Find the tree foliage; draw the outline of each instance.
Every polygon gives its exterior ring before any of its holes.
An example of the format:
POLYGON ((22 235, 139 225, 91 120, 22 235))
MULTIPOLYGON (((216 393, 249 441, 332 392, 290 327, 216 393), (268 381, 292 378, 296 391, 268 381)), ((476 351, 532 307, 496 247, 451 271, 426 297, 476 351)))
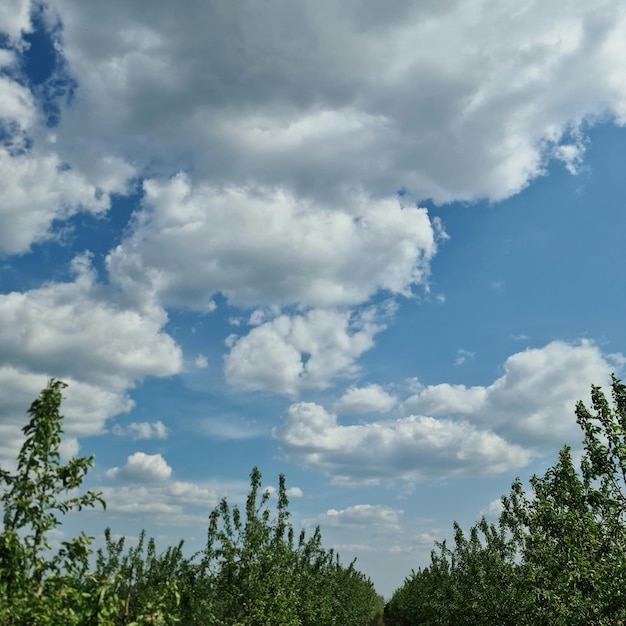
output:
POLYGON ((93 457, 72 458, 66 465, 61 463, 59 449, 62 431, 59 410, 65 383, 52 379, 27 411, 31 418, 23 430, 26 439, 18 455, 16 473, 0 469, 0 482, 7 486, 0 497, 3 510, 3 527, 0 536, 0 592, 2 599, 0 617, 3 624, 50 623, 45 616, 55 614, 67 624, 73 624, 73 609, 61 605, 77 603, 79 592, 76 584, 85 574, 89 552, 90 538, 83 534, 69 541, 63 542, 56 553, 52 553, 49 538, 50 532, 62 523, 60 517, 68 512, 105 503, 100 495, 91 491, 78 495, 74 495, 93 462, 93 457))
POLYGON ((62 514, 104 503, 100 494, 90 491, 80 494, 79 489, 93 461, 93 457, 74 458, 62 465, 59 450, 62 434, 60 408, 64 383, 52 380, 30 407, 30 421, 24 428, 25 441, 19 453, 15 474, 1 468, 3 524, 0 534, 0 624, 9 626, 42 625, 68 625, 137 626, 141 624, 166 624, 240 626, 363 626, 380 622, 383 605, 370 580, 354 568, 354 563, 344 567, 333 550, 323 549, 319 527, 309 538, 301 531, 296 541, 290 519, 284 476, 280 476, 274 515, 270 508, 270 491, 262 489, 260 471, 254 467, 250 476, 250 491, 243 511, 224 500, 209 514, 206 548, 189 558, 183 554, 183 542, 158 554, 155 543, 142 532, 136 545, 127 547, 125 538, 113 540, 110 529, 105 530, 104 545, 90 560, 92 538, 82 534, 53 551, 49 539, 50 532, 61 524, 62 514))
POLYGON ((386 608, 387 622, 399 626, 423 624, 604 625, 626 624, 626 386, 612 377, 612 407, 598 386, 592 386, 590 410, 580 401, 575 408, 576 418, 584 434, 584 449, 579 468, 575 468, 569 447, 562 448, 557 462, 542 476, 530 478, 530 493, 526 493, 519 478, 513 483, 510 494, 502 498, 503 509, 497 524, 488 524, 484 518, 466 536, 456 523, 454 545, 437 544, 429 566, 414 572, 394 594, 386 608))

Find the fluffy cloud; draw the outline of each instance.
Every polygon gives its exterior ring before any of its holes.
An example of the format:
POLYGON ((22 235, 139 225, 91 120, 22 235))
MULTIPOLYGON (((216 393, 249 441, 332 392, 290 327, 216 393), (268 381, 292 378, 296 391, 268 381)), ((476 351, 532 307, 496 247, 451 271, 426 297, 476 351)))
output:
MULTIPOLYGON (((296 486, 287 488, 285 492, 288 497, 302 497, 303 493, 302 489, 296 486)), ((271 496, 276 496, 277 492, 277 488, 271 485, 263 488, 263 492, 267 493, 271 496)))
POLYGON ((111 193, 126 193, 128 180, 134 173, 134 169, 123 159, 104 151, 90 159, 81 161, 87 172, 81 172, 76 166, 80 159, 73 162, 61 156, 55 149, 57 136, 44 127, 45 115, 39 111, 36 99, 25 80, 19 80, 19 67, 17 53, 27 45, 21 38, 21 34, 31 32, 30 13, 33 7, 29 1, 11 0, 0 6, 0 34, 4 32, 12 49, 0 48, 0 68, 10 68, 0 78, 0 188, 3 200, 0 206, 0 255, 25 253, 32 244, 53 237, 52 226, 55 221, 63 221, 80 211, 99 214, 109 209, 111 193))
POLYGON ((0 187, 2 191, 3 201, 0 207, 0 253, 13 254, 26 252, 34 242, 40 242, 53 236, 50 229, 54 220, 65 220, 81 209, 97 214, 109 209, 109 196, 100 192, 81 175, 70 169, 65 168, 57 155, 53 153, 28 153, 20 155, 12 155, 5 149, 0 146, 0 187))
POLYGON ((443 384, 426 387, 407 399, 398 409, 405 417, 342 426, 334 415, 315 403, 297 403, 289 407, 282 425, 272 431, 283 450, 294 461, 332 476, 339 483, 374 481, 384 478, 401 478, 412 480, 461 474, 495 474, 520 468, 532 458, 565 443, 580 443, 581 435, 573 414, 576 401, 588 399, 590 382, 602 384, 607 382, 612 369, 624 361, 622 355, 603 355, 597 346, 586 340, 573 345, 555 341, 540 349, 527 350, 510 356, 504 366, 505 374, 487 387, 443 384))
POLYGON ((32 28, 30 18, 32 4, 30 0, 7 0, 0 5, 0 31, 6 34, 11 45, 20 46, 22 34, 30 32, 32 28))
POLYGON ((244 180, 292 187, 307 195, 322 196, 361 186, 382 196, 404 185, 420 197, 432 197, 438 201, 486 196, 496 199, 515 193, 543 171, 547 158, 558 158, 575 170, 585 148, 579 132, 584 123, 610 114, 621 123, 626 119, 626 12, 620 0, 604 0, 600 3, 570 1, 566 12, 558 0, 524 0, 515 12, 496 0, 437 3, 414 0, 386 4, 383 11, 362 0, 344 2, 271 0, 263 3, 194 3, 175 13, 168 2, 154 1, 148 6, 115 0, 105 3, 86 3, 79 0, 50 0, 63 24, 62 50, 80 87, 61 124, 65 152, 100 154, 104 144, 169 173, 173 163, 188 161, 199 174, 220 184, 244 180), (99 23, 97 34, 87 26, 99 23))
MULTIPOLYGON (((168 318, 158 307, 142 313, 107 298, 108 292, 96 282, 86 256, 74 261, 75 280, 68 282, 48 283, 31 291, 0 294, 0 422, 6 431, 5 458, 13 459, 23 440, 20 429, 26 422, 25 412, 51 377, 58 378, 68 383, 62 410, 65 417, 64 428, 69 438, 101 433, 107 419, 131 409, 133 405, 126 392, 137 382, 148 376, 168 376, 181 370, 183 360, 180 348, 161 328, 168 318)), ((152 435, 163 436, 163 426, 153 425, 152 435)), ((145 427, 137 424, 136 435, 144 433, 145 427)))
POLYGON ((112 389, 126 388, 133 381, 149 375, 166 376, 178 372, 182 366, 182 355, 180 349, 171 338, 160 330, 168 318, 162 310, 155 308, 142 313, 118 304, 104 292, 91 271, 88 257, 75 259, 74 268, 77 275, 73 282, 49 283, 37 289, 0 295, 0 365, 5 364, 55 376, 59 378, 67 377, 112 389))
POLYGON ((337 413, 365 413, 374 412, 385 413, 391 410, 397 403, 397 398, 389 394, 379 385, 372 384, 361 388, 355 387, 349 388, 339 400, 335 403, 334 408, 337 413))
MULTIPOLYGON (((25 87, 5 76, 0 76, 0 120, 4 125, 8 125, 14 131, 23 131, 32 126, 35 120, 36 112, 36 108, 30 91, 25 87)), ((0 58, 0 67, 13 65, 15 56, 8 51, 3 51, 4 53, 0 58)), ((8 140, 3 137, 3 143, 8 140)))
POLYGON ((588 400, 591 383, 602 385, 609 381, 609 374, 619 365, 620 359, 602 354, 598 347, 586 339, 576 344, 555 341, 540 349, 531 349, 511 355, 504 364, 504 374, 489 386, 473 386, 441 384, 427 387, 404 402, 403 410, 437 416, 446 416, 470 421, 483 427, 489 427, 509 439, 536 449, 544 449, 568 442, 580 441, 580 431, 572 415, 577 400, 588 400))
MULTIPOLYGON (((25 253, 33 243, 54 237, 52 226, 55 221, 63 221, 80 211, 100 214, 109 209, 111 193, 126 193, 128 180, 135 170, 123 160, 113 156, 100 156, 85 163, 87 175, 54 151, 56 136, 42 128, 42 118, 33 95, 28 87, 7 75, 1 75, 0 80, 0 127, 2 135, 0 142, 0 188, 3 200, 0 206, 0 255, 25 253)), ((10 50, 0 50, 0 68, 17 66, 15 53, 10 50)))
POLYGON ((210 482, 206 483, 197 483, 166 479, 148 483, 117 484, 113 487, 108 485, 98 487, 97 491, 101 492, 107 504, 107 511, 115 514, 128 515, 134 520, 142 520, 146 523, 168 526, 191 525, 200 528, 206 528, 207 513, 224 497, 228 496, 229 502, 233 502, 233 496, 239 500, 243 499, 248 483, 234 481, 229 483, 210 482))
POLYGON ((225 360, 225 372, 228 383, 250 389, 270 390, 278 393, 293 394, 303 387, 323 388, 328 385, 331 378, 337 375, 351 375, 357 372, 356 360, 363 352, 372 347, 374 335, 385 327, 379 320, 380 315, 377 309, 369 308, 357 313, 315 309, 303 315, 281 315, 252 329, 247 335, 239 338, 230 337, 231 350, 225 360))
MULTIPOLYGON (((64 458, 78 453, 77 437, 100 433, 104 423, 111 416, 131 410, 133 402, 122 392, 109 390, 68 378, 64 379, 70 385, 63 392, 64 400, 60 411, 64 417, 63 423, 64 435, 61 452, 64 458)), ((0 365, 0 374, 0 464, 4 467, 13 467, 18 452, 24 440, 21 430, 28 420, 27 410, 48 382, 49 375, 41 373, 36 373, 7 365, 0 365)))
POLYGON ((503 506, 501 497, 490 502, 485 508, 480 511, 480 516, 491 517, 499 517, 503 510, 503 506))
POLYGON ((467 422, 418 416, 346 426, 339 424, 335 415, 315 403, 302 403, 290 405, 284 423, 273 431, 281 447, 290 458, 303 465, 330 475, 338 482, 359 482, 384 478, 400 478, 414 480, 463 474, 494 474, 522 467, 529 461, 529 453, 520 446, 509 443, 491 431, 479 429, 467 422))
POLYGON ((174 481, 168 481, 161 484, 135 484, 112 487, 102 487, 97 490, 102 493, 107 506, 107 510, 113 513, 130 515, 134 518, 142 518, 156 524, 171 526, 187 524, 191 522, 202 523, 206 521, 206 511, 218 503, 217 493, 210 489, 204 488, 193 483, 174 481), (203 515, 186 512, 188 506, 194 505, 206 508, 203 515))
POLYGON ((136 452, 128 457, 125 465, 121 468, 111 468, 104 473, 106 477, 142 483, 147 482, 162 481, 168 479, 172 473, 172 469, 160 454, 146 454, 142 452, 136 452))
POLYGON ((422 283, 427 275, 430 260, 436 251, 435 235, 426 210, 413 207, 402 208, 396 200, 369 200, 357 196, 336 207, 300 199, 287 192, 260 188, 232 188, 220 189, 205 185, 193 185, 185 175, 179 174, 165 184, 152 179, 144 183, 143 211, 138 215, 134 233, 110 254, 107 261, 111 278, 129 293, 140 294, 144 299, 155 298, 166 304, 206 308, 215 292, 222 292, 235 304, 253 305, 297 303, 306 306, 325 307, 361 304, 380 289, 395 294, 409 294, 412 285, 422 283))

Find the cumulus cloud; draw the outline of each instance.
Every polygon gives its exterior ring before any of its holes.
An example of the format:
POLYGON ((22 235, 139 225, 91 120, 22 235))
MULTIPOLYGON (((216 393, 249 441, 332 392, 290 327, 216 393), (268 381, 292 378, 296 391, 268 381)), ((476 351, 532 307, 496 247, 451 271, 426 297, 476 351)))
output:
POLYGON ((387 3, 382 11, 361 0, 343 2, 271 0, 263 3, 193 3, 174 13, 169 2, 153 1, 149 9, 118 0, 97 4, 71 0, 50 0, 63 24, 62 50, 81 89, 63 117, 61 131, 65 152, 85 155, 115 149, 170 173, 173 162, 188 161, 200 175, 221 184, 244 180, 291 186, 304 195, 323 196, 362 186, 383 196, 403 185, 420 197, 442 201, 483 197, 498 199, 515 193, 544 171, 547 158, 558 158, 575 171, 585 148, 578 135, 584 123, 609 115, 621 123, 626 119, 625 43, 626 13, 620 0, 603 0, 601 5, 575 0, 563 11, 559 0, 525 0, 515 12, 496 0, 438 3, 414 1, 387 3), (96 35, 87 26, 101 24, 96 35))
POLYGON ((412 415, 401 419, 377 421, 364 424, 345 426, 338 423, 336 416, 317 404, 301 402, 290 406, 282 425, 274 429, 274 435, 289 458, 305 466, 331 475, 335 481, 347 483, 351 482, 376 481, 382 478, 403 478, 407 480, 418 480, 464 474, 480 475, 500 473, 521 467, 529 461, 530 454, 520 446, 509 443, 491 431, 478 428, 467 422, 412 415))
POLYGON ((503 506, 501 498, 499 498, 492 501, 483 509, 479 513, 480 517, 499 517, 503 510, 503 506))
POLYGON ((0 207, 0 253, 13 254, 27 252, 33 243, 45 240, 54 236, 51 227, 54 220, 65 220, 80 210, 88 211, 97 214, 109 209, 109 195, 101 193, 80 174, 71 169, 67 169, 56 154, 52 153, 33 152, 20 155, 12 155, 4 148, 0 147, 0 187, 3 191, 3 201, 0 207))
POLYGON ((452 416, 456 419, 468 420, 483 427, 488 427, 516 442, 538 449, 580 440, 580 431, 572 415, 577 400, 588 400, 591 383, 603 385, 609 382, 609 375, 621 362, 619 356, 604 355, 596 345, 586 339, 575 344, 555 341, 542 348, 530 349, 511 355, 504 364, 504 374, 490 385, 468 387, 461 385, 440 384, 429 386, 407 399, 403 405, 403 410, 437 416, 452 416))
POLYGON ((494 474, 516 470, 529 462, 531 458, 565 443, 578 444, 582 437, 573 414, 576 401, 588 399, 590 383, 601 384, 608 382, 611 369, 624 363, 622 355, 603 355, 594 343, 584 340, 576 344, 553 342, 544 347, 517 353, 508 358, 504 366, 504 375, 488 386, 467 387, 462 385, 439 384, 422 388, 400 405, 399 410, 406 416, 393 420, 381 420, 355 425, 342 425, 334 414, 314 403, 297 403, 290 406, 281 425, 272 432, 289 458, 303 465, 327 473, 338 483, 375 482, 384 478, 402 478, 410 481, 464 474, 494 474))
POLYGON ((248 334, 238 338, 231 336, 230 341, 231 349, 225 359, 225 376, 230 384, 249 389, 267 390, 279 393, 294 394, 301 388, 322 388, 328 385, 332 377, 339 375, 350 376, 357 372, 356 358, 374 345, 374 335, 384 328, 379 310, 371 307, 355 313, 332 310, 314 309, 302 315, 281 315, 271 321, 256 326, 248 334))
POLYGON ((146 482, 162 481, 167 479, 171 476, 172 470, 160 453, 151 455, 141 452, 136 452, 128 457, 125 465, 120 468, 115 467, 110 469, 105 472, 106 477, 141 483, 146 482))
MULTIPOLYGON (((0 76, 0 122, 1 122, 15 132, 24 131, 32 126, 36 118, 36 107, 30 91, 22 85, 6 76, 0 76)), ((0 67, 13 65, 16 57, 9 51, 3 51, 1 58, 0 67)), ((3 143, 7 141, 8 138, 3 138, 3 143)))
POLYGON ((32 29, 30 17, 32 6, 31 0, 8 0, 0 5, 0 32, 4 33, 8 37, 10 45, 20 47, 22 34, 31 32, 32 29))
MULTIPOLYGON (((64 398, 60 413, 64 416, 63 423, 64 435, 61 452, 66 458, 78 452, 77 437, 97 434, 101 431, 106 420, 114 415, 129 411, 134 403, 121 390, 109 390, 68 377, 64 379, 69 385, 63 392, 64 398)), ((18 452, 24 441, 22 430, 30 418, 27 414, 28 408, 47 384, 51 374, 39 373, 7 365, 0 365, 0 441, 0 464, 4 467, 13 467, 18 452)))
POLYGON ((161 330, 168 317, 162 309, 154 308, 142 313, 117 303, 102 290, 89 266, 89 257, 80 257, 74 261, 75 281, 48 283, 31 291, 0 294, 0 363, 62 378, 67 377, 112 389, 126 388, 133 381, 149 375, 166 376, 181 371, 183 354, 172 338, 161 330))
POLYGON ((106 485, 96 488, 102 493, 107 505, 107 511, 122 515, 130 516, 134 519, 142 519, 151 524, 168 526, 189 525, 205 526, 208 512, 226 495, 230 502, 233 497, 243 498, 248 483, 235 481, 227 483, 212 482, 200 483, 173 480, 167 479, 147 483, 143 482, 132 482, 128 484, 106 485))
POLYGON ((353 197, 337 207, 301 199, 284 190, 257 188, 217 188, 202 184, 194 186, 183 173, 166 182, 144 181, 143 211, 138 215, 133 233, 108 255, 107 263, 111 278, 129 293, 171 305, 206 308, 213 294, 221 292, 235 305, 297 304, 314 307, 333 307, 361 304, 379 290, 408 295, 413 285, 423 283, 427 276, 430 261, 436 250, 434 232, 425 209, 402 206, 395 200, 369 200, 364 197, 353 197))
POLYGON ((363 387, 350 387, 339 400, 334 404, 334 408, 337 413, 367 413, 374 412, 385 413, 391 410, 395 406, 398 401, 396 397, 389 394, 378 384, 373 384, 363 387))
POLYGON ((38 101, 25 80, 21 80, 16 53, 28 46, 20 36, 33 30, 29 17, 34 7, 29 1, 11 0, 0 6, 0 32, 6 35, 10 49, 0 49, 0 68, 11 68, 0 76, 0 185, 3 201, 0 207, 0 255, 20 254, 28 251, 32 244, 54 237, 53 225, 55 221, 64 221, 81 210, 99 215, 109 209, 111 193, 126 193, 128 180, 136 171, 125 159, 104 150, 92 159, 82 161, 88 175, 77 167, 81 159, 73 161, 60 155, 55 149, 57 136, 44 126, 45 115, 40 111, 38 101))
MULTIPOLYGON (((100 156, 87 163, 88 175, 54 151, 56 136, 41 129, 41 116, 34 97, 28 87, 7 75, 0 75, 0 126, 2 133, 0 144, 0 185, 3 201, 0 207, 0 255, 27 253, 33 243, 41 242, 54 237, 53 225, 55 221, 64 221, 80 211, 99 215, 109 209, 111 193, 126 193, 128 180, 134 173, 134 168, 122 159, 112 155, 100 156)), ((3 49, 0 53, 0 67, 15 65, 15 53, 3 49)))
MULTIPOLYGON (((74 261, 75 280, 67 282, 51 282, 29 291, 0 294, 0 421, 6 430, 5 454, 11 460, 23 441, 20 429, 26 422, 26 410, 51 378, 61 379, 69 385, 64 391, 62 410, 66 435, 71 438, 102 433, 107 419, 132 409, 133 403, 127 394, 128 389, 147 376, 168 376, 181 370, 182 354, 177 344, 161 330, 168 317, 158 307, 142 313, 127 307, 108 297, 105 289, 96 282, 87 257, 80 257, 74 261)), ((145 425, 130 426, 134 436, 141 437, 147 433, 145 425)), ((150 426, 152 436, 164 436, 164 425, 154 424, 150 426)))
POLYGON ((137 484, 98 488, 107 504, 107 510, 114 513, 130 515, 134 518, 144 518, 155 524, 171 526, 184 525, 192 521, 201 522, 206 520, 206 515, 194 515, 186 512, 185 505, 196 504, 211 507, 217 503, 216 494, 192 483, 171 482, 163 485, 151 485, 137 484), (187 496, 193 493, 196 499, 192 503, 187 496))
MULTIPOLYGON (((296 486, 286 489, 285 493, 289 497, 302 497, 303 493, 302 489, 296 486)), ((269 485, 271 486, 264 487, 263 491, 267 493, 271 496, 275 496, 277 493, 276 487, 269 485)))

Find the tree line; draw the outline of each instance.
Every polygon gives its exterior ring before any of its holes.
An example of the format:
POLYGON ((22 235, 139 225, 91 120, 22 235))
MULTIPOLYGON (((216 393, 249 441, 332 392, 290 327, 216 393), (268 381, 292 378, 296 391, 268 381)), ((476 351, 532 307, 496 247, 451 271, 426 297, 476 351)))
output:
POLYGON ((385 606, 385 623, 391 626, 443 625, 562 626, 620 625, 626 622, 626 386, 612 376, 612 406, 598 386, 591 386, 591 411, 580 401, 574 412, 584 435, 584 451, 579 463, 574 463, 570 448, 566 446, 560 452, 557 462, 541 476, 533 475, 528 493, 520 480, 515 480, 508 495, 502 497, 502 510, 497 523, 488 523, 484 517, 466 533, 455 522, 453 543, 437 542, 428 566, 413 572, 385 606))
POLYGON ((127 547, 124 537, 115 541, 107 528, 104 547, 92 554, 92 538, 83 533, 52 550, 49 533, 60 525, 65 512, 106 504, 99 493, 91 491, 76 495, 89 469, 93 466, 93 457, 74 458, 64 465, 59 453, 62 431, 61 400, 64 383, 53 379, 29 408, 30 421, 23 429, 25 440, 18 456, 15 474, 1 469, 3 525, 0 535, 0 624, 8 626, 94 626, 137 626, 141 624, 199 626, 373 626, 382 623, 383 600, 376 593, 372 582, 351 564, 344 566, 336 553, 323 547, 319 528, 308 538, 303 530, 296 537, 290 519, 284 476, 280 475, 275 512, 269 507, 269 492, 262 489, 261 474, 255 467, 250 474, 250 489, 243 511, 224 500, 209 514, 206 547, 190 557, 183 555, 183 542, 158 554, 154 541, 141 533, 137 545, 127 547))
POLYGON ((453 542, 436 542, 429 565, 411 573, 385 606, 368 578, 351 564, 343 565, 335 551, 323 548, 319 526, 311 536, 295 532, 290 520, 284 475, 280 476, 275 506, 272 510, 258 467, 250 473, 250 490, 243 510, 224 499, 209 513, 206 546, 190 558, 183 554, 183 541, 160 552, 143 531, 136 545, 128 546, 124 538, 114 540, 109 529, 105 531, 104 546, 93 553, 92 538, 83 533, 51 549, 50 535, 68 511, 106 505, 100 493, 79 490, 94 457, 73 458, 63 465, 59 451, 63 431, 60 410, 64 382, 52 380, 31 405, 15 473, 1 469, 3 527, 0 533, 0 624, 8 626, 72 625, 135 626, 142 624, 246 626, 361 626, 385 624, 389 626, 449 625, 574 626, 626 624, 626 386, 613 376, 611 404, 599 387, 592 385, 590 410, 580 401, 574 411, 584 437, 582 457, 575 464, 569 446, 561 449, 557 462, 542 475, 530 478, 528 491, 517 478, 508 495, 502 497, 502 512, 494 524, 483 518, 466 532, 455 522, 453 542))

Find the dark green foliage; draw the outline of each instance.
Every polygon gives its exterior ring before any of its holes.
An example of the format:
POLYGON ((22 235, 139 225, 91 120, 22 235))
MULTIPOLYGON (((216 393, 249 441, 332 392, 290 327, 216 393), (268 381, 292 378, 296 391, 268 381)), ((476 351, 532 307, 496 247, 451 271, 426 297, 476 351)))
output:
POLYGON ((533 476, 530 481, 531 495, 526 494, 519 479, 514 482, 509 495, 502 498, 503 510, 497 525, 488 525, 484 519, 471 529, 468 539, 455 523, 455 544, 452 549, 441 543, 432 554, 430 566, 411 575, 395 593, 386 608, 387 623, 399 626, 435 624, 588 625, 613 625, 626 623, 626 418, 626 386, 612 377, 613 407, 597 386, 592 386, 592 412, 580 401, 576 408, 577 420, 584 433, 584 452, 578 472, 574 466, 568 446, 562 449, 556 464, 541 477, 533 476))
POLYGON ((153 541, 141 533, 137 545, 126 549, 126 539, 113 540, 109 528, 105 533, 105 546, 95 554, 95 568, 89 568, 90 538, 83 534, 63 544, 55 554, 50 548, 47 534, 61 523, 59 516, 69 511, 104 503, 99 494, 88 491, 81 495, 74 495, 93 462, 92 458, 71 459, 65 466, 60 462, 62 382, 53 380, 29 409, 31 420, 23 430, 26 436, 15 474, 0 469, 0 481, 6 486, 0 498, 4 514, 0 543, 0 625, 135 626, 142 624, 165 624, 241 626, 362 626, 380 624, 382 604, 370 581, 353 566, 344 567, 332 550, 323 549, 319 527, 308 539, 303 531, 296 542, 290 522, 284 476, 280 476, 275 515, 269 510, 269 491, 261 491, 261 473, 254 467, 244 513, 224 500, 210 513, 206 548, 189 559, 183 555, 183 541, 159 554, 153 541))

